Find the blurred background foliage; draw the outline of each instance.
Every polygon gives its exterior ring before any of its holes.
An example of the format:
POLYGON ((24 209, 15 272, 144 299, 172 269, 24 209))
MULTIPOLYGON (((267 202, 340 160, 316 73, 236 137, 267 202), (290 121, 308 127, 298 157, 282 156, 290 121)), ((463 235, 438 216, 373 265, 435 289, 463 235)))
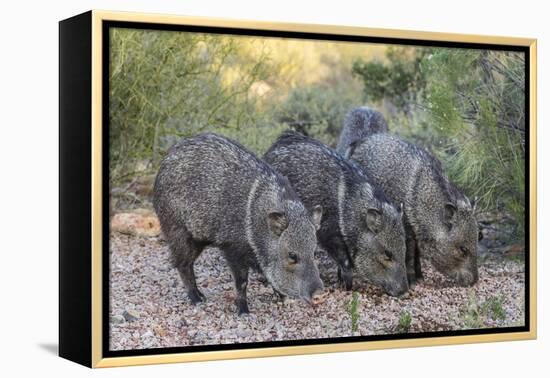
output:
POLYGON ((517 235, 522 238, 525 196, 525 63, 523 54, 513 52, 300 40, 129 29, 110 29, 110 182, 114 209, 142 205, 147 202, 158 165, 165 153, 179 138, 212 131, 234 138, 259 155, 264 153, 281 131, 291 127, 333 146, 337 143, 345 114, 355 106, 368 105, 381 111, 388 120, 390 131, 431 151, 441 159, 451 180, 464 189, 469 197, 479 197, 479 209, 507 212, 516 220, 517 235))

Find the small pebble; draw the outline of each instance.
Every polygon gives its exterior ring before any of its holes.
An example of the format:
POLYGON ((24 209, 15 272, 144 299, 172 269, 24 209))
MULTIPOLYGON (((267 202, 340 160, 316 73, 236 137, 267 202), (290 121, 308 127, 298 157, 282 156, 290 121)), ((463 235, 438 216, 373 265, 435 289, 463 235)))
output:
POLYGON ((138 312, 134 310, 130 309, 125 311, 124 310, 123 316, 126 321, 131 322, 138 320, 140 316, 138 312))
POLYGON ((115 315, 110 318, 112 324, 120 324, 125 322, 125 320, 124 316, 120 315, 115 315))

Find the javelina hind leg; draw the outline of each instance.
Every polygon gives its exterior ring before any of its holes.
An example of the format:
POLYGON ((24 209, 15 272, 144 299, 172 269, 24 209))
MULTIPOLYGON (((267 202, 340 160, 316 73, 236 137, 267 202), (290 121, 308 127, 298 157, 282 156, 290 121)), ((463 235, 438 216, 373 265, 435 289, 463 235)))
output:
POLYGON ((414 232, 412 228, 405 218, 404 222, 404 226, 406 235, 406 259, 405 259, 409 288, 412 289, 415 287, 417 280, 416 269, 416 265, 417 245, 415 237, 414 232))
POLYGON ((201 253, 205 246, 206 245, 194 241, 190 234, 185 230, 179 230, 179 237, 172 239, 175 241, 170 246, 172 253, 173 264, 177 269, 184 284, 187 290, 189 298, 194 305, 205 300, 205 296, 201 293, 197 287, 194 270, 194 263, 196 259, 201 253))
POLYGON ((246 262, 246 257, 233 250, 229 250, 225 249, 224 252, 235 282, 235 286, 237 294, 235 302, 239 316, 240 315, 249 313, 249 308, 248 308, 246 291, 248 283, 248 278, 249 268, 246 262))
POLYGON ((205 300, 205 296, 201 293, 197 287, 194 272, 193 263, 188 264, 181 264, 178 268, 179 273, 182 280, 187 289, 189 298, 193 304, 197 304, 205 300))
POLYGON ((413 289, 416 284, 415 260, 416 250, 414 239, 407 239, 406 244, 406 265, 408 282, 411 289, 413 289))
POLYGON ((415 275, 418 283, 422 282, 424 279, 423 274, 421 268, 420 252, 415 239, 415 245, 414 264, 415 275))

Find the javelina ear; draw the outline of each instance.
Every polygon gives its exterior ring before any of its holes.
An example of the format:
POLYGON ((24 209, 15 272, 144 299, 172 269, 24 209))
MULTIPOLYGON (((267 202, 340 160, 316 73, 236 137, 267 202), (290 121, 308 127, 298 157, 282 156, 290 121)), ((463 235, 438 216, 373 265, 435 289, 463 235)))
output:
POLYGON ((280 236, 284 230, 288 227, 288 221, 283 213, 279 212, 272 212, 268 214, 268 221, 270 230, 275 234, 275 235, 280 236))
POLYGON ((457 209, 455 205, 451 203, 447 203, 446 205, 445 203, 445 215, 444 213, 445 218, 445 222, 449 227, 452 226, 452 221, 457 209))
POLYGON ((356 140, 351 143, 345 151, 344 154, 344 158, 349 159, 351 159, 351 157, 353 154, 357 146, 359 141, 356 140))
POLYGON ((399 214, 402 218, 403 215, 403 212, 404 206, 402 202, 401 202, 398 207, 397 209, 399 214))
POLYGON ((316 230, 320 230, 322 216, 323 210, 321 205, 318 205, 313 208, 312 215, 313 224, 314 224, 316 230))
POLYGON ((346 159, 350 159, 351 153, 352 152, 350 147, 349 147, 344 151, 343 156, 346 159))
POLYGON ((371 208, 367 210, 367 217, 366 221, 367 227, 370 231, 376 234, 377 233, 382 229, 382 215, 380 211, 377 209, 371 208))

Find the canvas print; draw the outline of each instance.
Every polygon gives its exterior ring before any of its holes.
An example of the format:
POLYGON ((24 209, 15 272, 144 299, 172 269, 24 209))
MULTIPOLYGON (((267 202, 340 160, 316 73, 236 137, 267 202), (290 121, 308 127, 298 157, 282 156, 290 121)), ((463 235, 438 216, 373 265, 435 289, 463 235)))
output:
POLYGON ((109 198, 108 347, 111 352, 224 345, 276 345, 281 342, 369 340, 379 336, 403 337, 445 335, 467 331, 500 331, 526 325, 526 128, 526 53, 512 49, 331 40, 187 31, 110 27, 108 37, 108 154, 109 198))

